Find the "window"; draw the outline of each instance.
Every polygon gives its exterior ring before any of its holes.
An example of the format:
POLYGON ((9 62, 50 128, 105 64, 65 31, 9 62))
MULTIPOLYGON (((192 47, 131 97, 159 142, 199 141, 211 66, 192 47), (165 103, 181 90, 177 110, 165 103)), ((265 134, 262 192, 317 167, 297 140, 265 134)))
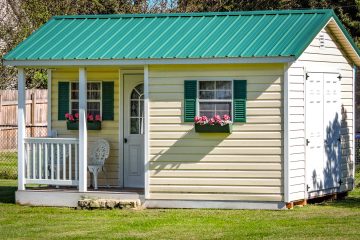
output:
POLYGON ((130 125, 131 123, 130 129, 130 133, 133 134, 143 134, 144 128, 144 86, 143 84, 139 84, 132 90, 130 102, 130 125))
MULTIPOLYGON (((101 83, 99 82, 89 82, 91 83, 87 83, 87 112, 88 114, 97 115, 101 115, 101 83)), ((79 86, 78 82, 73 82, 71 83, 70 94, 70 111, 73 115, 79 111, 79 86)))
POLYGON ((198 90, 199 92, 198 96, 199 108, 199 116, 206 116, 209 118, 213 117, 214 115, 218 115, 222 116, 225 114, 232 116, 232 81, 199 81, 199 86, 198 90))

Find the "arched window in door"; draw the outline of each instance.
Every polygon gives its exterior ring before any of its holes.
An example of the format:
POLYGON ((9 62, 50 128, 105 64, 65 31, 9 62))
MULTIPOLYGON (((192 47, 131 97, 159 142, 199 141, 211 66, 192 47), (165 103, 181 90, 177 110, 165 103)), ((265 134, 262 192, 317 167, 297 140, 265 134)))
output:
POLYGON ((143 84, 138 84, 132 91, 130 98, 130 134, 143 134, 144 132, 144 88, 143 84))

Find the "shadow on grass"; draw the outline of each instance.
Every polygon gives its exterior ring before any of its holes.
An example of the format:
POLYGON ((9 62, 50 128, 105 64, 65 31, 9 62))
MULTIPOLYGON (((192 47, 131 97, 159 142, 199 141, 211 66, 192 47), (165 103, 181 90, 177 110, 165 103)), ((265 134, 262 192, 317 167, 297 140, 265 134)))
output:
POLYGON ((0 186, 0 203, 15 203, 15 192, 17 189, 17 187, 15 186, 0 186))
POLYGON ((0 179, 0 203, 15 203, 15 193, 17 189, 17 180, 4 179, 0 179))

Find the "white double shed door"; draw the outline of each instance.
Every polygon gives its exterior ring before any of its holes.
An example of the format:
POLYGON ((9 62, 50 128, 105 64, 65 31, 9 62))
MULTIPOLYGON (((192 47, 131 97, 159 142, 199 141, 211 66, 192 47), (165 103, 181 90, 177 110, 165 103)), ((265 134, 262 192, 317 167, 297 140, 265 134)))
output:
POLYGON ((306 169, 307 189, 308 193, 335 188, 340 186, 341 158, 341 78, 339 73, 308 72, 306 79, 306 121, 305 125, 306 143, 306 169))

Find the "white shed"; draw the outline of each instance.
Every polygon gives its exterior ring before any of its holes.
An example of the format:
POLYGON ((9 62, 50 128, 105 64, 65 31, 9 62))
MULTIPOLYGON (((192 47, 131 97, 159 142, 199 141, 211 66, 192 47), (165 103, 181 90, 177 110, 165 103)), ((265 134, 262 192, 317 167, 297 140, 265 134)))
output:
MULTIPOLYGON (((56 16, 3 58, 4 64, 19 67, 19 190, 16 196, 18 202, 39 205, 73 206, 88 189, 87 160, 87 146, 99 138, 109 140, 111 148, 109 158, 105 163, 110 184, 122 191, 110 194, 122 198, 121 192, 128 187, 139 188, 139 195, 145 207, 216 208, 255 208, 280 209, 297 202, 305 203, 307 199, 332 194, 344 194, 354 188, 354 87, 356 66, 360 66, 359 49, 333 11, 324 10, 261 11, 250 12, 65 16, 56 16), (56 131, 60 139, 48 138, 41 139, 25 138, 23 99, 25 67, 43 67, 49 70, 49 131, 56 131), (67 165, 72 170, 67 174, 67 168, 47 169, 45 164, 54 160, 39 150, 43 145, 62 144, 79 150, 79 155, 73 156, 67 165), (74 188, 71 193, 66 190, 36 191, 26 186, 31 183, 58 185, 70 185, 74 188), (193 122, 200 114, 209 117, 222 114, 233 121, 215 121, 193 122), (88 112, 97 114, 102 121, 94 130, 86 117, 88 112), (79 119, 66 119, 65 113, 79 114, 79 119), (38 174, 31 166, 39 166, 38 174), (28 149, 33 146, 33 155, 28 149)), ((104 175, 100 175, 99 184, 105 186, 104 175)), ((57 158, 67 159, 65 153, 57 158)))

